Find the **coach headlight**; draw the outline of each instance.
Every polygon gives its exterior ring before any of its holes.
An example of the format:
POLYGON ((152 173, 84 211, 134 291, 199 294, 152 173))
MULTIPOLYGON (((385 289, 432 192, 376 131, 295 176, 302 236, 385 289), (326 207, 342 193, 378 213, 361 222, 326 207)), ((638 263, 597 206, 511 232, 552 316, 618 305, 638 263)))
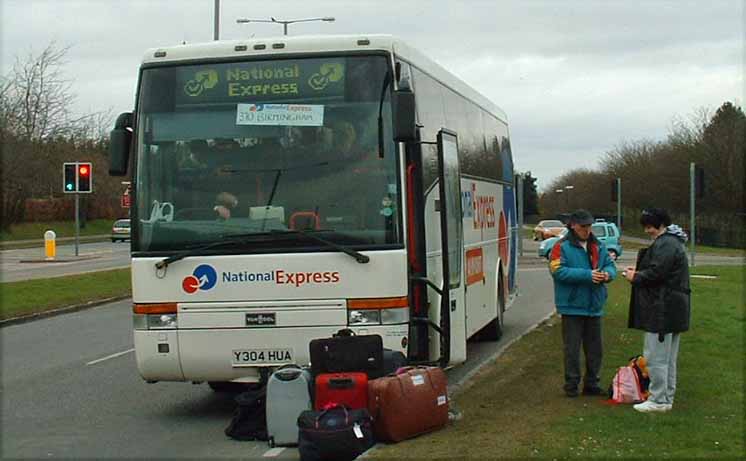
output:
POLYGON ((177 329, 177 314, 155 314, 153 315, 148 315, 148 325, 149 329, 177 329))
POLYGON ((177 316, 177 307, 176 303, 160 303, 156 304, 133 304, 133 325, 134 329, 142 330, 155 329, 175 329, 178 327, 177 316))
POLYGON ((363 310, 348 310, 348 325, 357 325, 380 324, 381 320, 381 314, 380 310, 374 309, 367 309, 363 310))
POLYGON ((347 299, 348 315, 348 325, 391 324, 397 324, 409 322, 409 307, 408 298, 406 297, 386 298, 373 298, 351 299, 347 299))

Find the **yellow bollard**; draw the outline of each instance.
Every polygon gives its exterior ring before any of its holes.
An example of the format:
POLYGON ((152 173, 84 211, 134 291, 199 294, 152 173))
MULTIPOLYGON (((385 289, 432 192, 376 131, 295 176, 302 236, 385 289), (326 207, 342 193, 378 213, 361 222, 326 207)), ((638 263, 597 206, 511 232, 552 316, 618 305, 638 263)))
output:
POLYGON ((47 230, 44 235, 45 245, 45 259, 49 260, 53 260, 56 255, 56 233, 52 230, 47 230))

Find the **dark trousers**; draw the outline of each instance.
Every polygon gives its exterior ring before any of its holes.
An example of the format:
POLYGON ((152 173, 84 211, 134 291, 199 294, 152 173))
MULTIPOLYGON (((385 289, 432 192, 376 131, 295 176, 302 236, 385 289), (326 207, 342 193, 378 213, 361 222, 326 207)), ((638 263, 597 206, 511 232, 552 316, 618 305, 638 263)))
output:
POLYGON ((599 377, 602 361, 602 326, 600 316, 588 316, 562 315, 562 328, 564 348, 565 390, 570 391, 576 391, 581 379, 580 356, 581 344, 585 355, 586 370, 584 380, 584 388, 594 388, 599 387, 600 375, 599 377))

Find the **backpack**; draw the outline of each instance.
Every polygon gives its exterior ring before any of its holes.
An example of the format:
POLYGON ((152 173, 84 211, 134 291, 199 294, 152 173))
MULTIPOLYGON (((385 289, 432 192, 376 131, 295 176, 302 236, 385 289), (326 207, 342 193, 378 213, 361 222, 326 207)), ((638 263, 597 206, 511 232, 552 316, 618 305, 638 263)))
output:
POLYGON ((645 357, 641 356, 633 356, 630 360, 627 366, 619 367, 613 379, 608 391, 609 399, 615 403, 638 403, 646 400, 649 394, 648 390, 649 384, 649 380, 645 357))
POLYGON ((249 391, 239 394, 234 398, 237 405, 231 421, 229 425, 225 430, 225 434, 233 439, 245 441, 257 440, 264 441, 268 440, 266 417, 266 386, 254 391, 249 391))

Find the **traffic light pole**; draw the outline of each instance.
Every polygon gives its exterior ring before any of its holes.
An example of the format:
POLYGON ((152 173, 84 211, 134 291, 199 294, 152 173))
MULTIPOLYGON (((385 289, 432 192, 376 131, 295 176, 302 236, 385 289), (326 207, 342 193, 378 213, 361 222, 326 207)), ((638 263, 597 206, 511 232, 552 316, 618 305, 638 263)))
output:
POLYGON ((696 225, 695 212, 695 198, 696 194, 695 187, 695 163, 691 162, 690 165, 690 240, 690 266, 695 267, 695 240, 696 236, 695 229, 696 225))
POLYGON ((79 221, 79 196, 77 192, 75 195, 75 257, 79 256, 79 228, 80 230, 79 221))
POLYGON ((621 237, 622 229, 622 220, 621 215, 622 211, 622 201, 621 180, 620 176, 617 180, 617 226, 621 237))

